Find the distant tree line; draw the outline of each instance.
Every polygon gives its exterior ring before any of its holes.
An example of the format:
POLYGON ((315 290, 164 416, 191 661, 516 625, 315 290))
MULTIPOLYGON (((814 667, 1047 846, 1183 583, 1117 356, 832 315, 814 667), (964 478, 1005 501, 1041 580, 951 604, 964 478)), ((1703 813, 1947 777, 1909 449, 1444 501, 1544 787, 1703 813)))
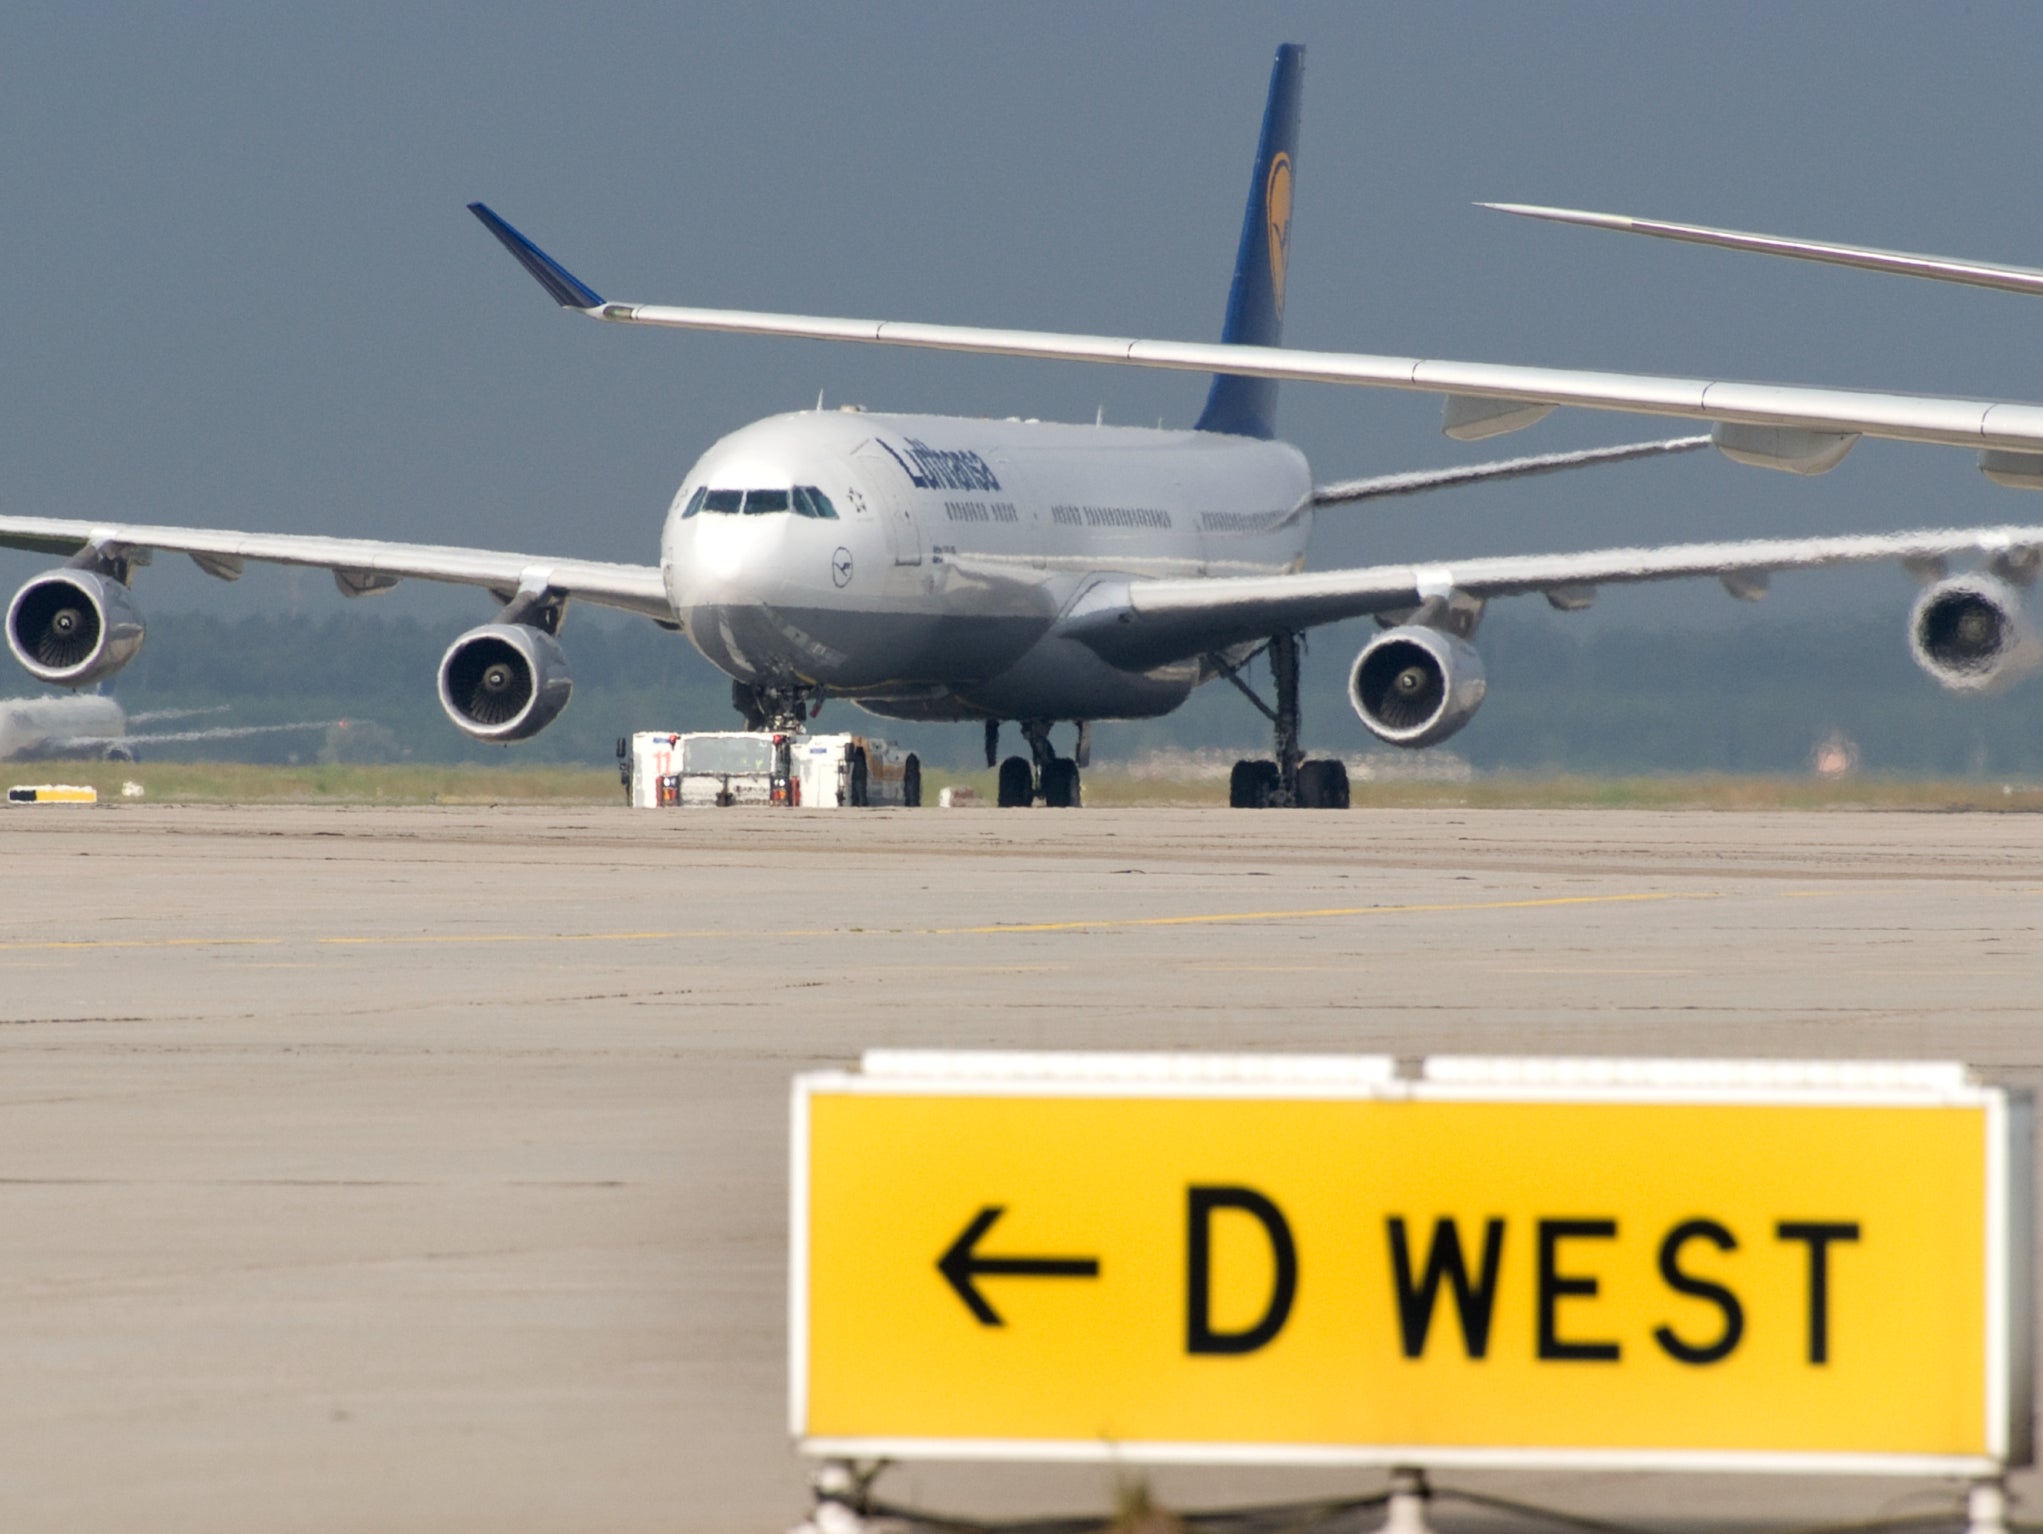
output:
MULTIPOLYGON (((1597 772, 1803 772, 1820 741, 1837 734, 1853 742, 1863 771, 1982 776, 2043 773, 2043 678, 1991 699, 1955 696, 1936 687, 1910 661, 1893 615, 1802 624, 1670 630, 1577 626, 1504 607, 1487 618, 1479 639, 1491 686, 1478 718, 1447 746, 1483 769, 1597 772)), ((577 611, 562 636, 576 676, 575 698, 560 720, 533 740, 508 749, 475 743, 449 725, 436 702, 435 671, 442 652, 467 621, 435 622, 347 610, 316 619, 167 613, 154 618, 144 650, 113 686, 129 710, 230 705, 227 724, 344 718, 376 727, 354 736, 356 752, 421 761, 608 762, 616 737, 639 728, 734 728, 728 683, 681 638, 644 623, 577 611)), ((1224 747, 1248 754, 1267 751, 1266 726, 1230 686, 1214 683, 1165 720, 1098 725, 1094 748, 1101 765, 1156 747, 1224 747)), ((1377 748, 1345 702, 1345 668, 1369 631, 1359 624, 1314 635, 1305 673, 1308 737, 1312 749, 1346 754, 1377 748)), ((901 726, 832 701, 818 725, 903 738, 932 764, 965 767, 979 759, 981 731, 973 725, 901 726)), ((258 737, 205 748, 156 748, 162 756, 226 753, 247 760, 307 760, 335 745, 317 735, 258 737)), ((1249 677, 1267 688, 1267 672, 1258 662, 1249 677)))

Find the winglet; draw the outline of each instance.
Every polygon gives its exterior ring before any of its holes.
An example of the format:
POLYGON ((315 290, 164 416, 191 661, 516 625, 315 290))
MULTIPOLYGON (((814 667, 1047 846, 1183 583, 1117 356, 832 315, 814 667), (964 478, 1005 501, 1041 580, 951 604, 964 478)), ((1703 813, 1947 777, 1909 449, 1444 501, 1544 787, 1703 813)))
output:
POLYGON ((468 204, 469 209, 562 307, 586 310, 598 308, 604 303, 600 296, 482 202, 468 204))

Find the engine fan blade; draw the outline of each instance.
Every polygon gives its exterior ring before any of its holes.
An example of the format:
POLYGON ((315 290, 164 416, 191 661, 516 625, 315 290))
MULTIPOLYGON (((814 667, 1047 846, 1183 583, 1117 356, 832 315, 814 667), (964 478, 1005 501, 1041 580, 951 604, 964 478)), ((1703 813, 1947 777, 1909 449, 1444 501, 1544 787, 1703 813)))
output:
POLYGON ((89 610, 74 606, 62 608, 53 613, 36 641, 35 652, 39 662, 54 669, 74 667, 89 656, 98 638, 98 624, 89 610))

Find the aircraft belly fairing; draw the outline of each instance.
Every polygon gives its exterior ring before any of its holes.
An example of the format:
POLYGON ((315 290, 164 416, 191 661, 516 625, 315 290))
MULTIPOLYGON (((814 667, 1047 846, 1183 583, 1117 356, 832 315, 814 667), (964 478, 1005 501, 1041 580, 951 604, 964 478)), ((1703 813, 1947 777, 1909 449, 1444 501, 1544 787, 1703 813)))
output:
POLYGON ((1049 616, 971 615, 831 607, 781 607, 746 603, 690 608, 685 615, 685 630, 705 657, 730 676, 751 683, 814 685, 835 693, 854 694, 907 683, 961 687, 998 676, 1023 656, 1052 626, 1049 616))
POLYGON ((1182 661, 1136 671, 1111 664, 1080 643, 1053 632, 1031 648, 1013 667, 984 683, 958 688, 958 696, 986 717, 998 719, 1074 719, 1095 720, 1152 718, 1170 713, 1183 703, 1203 676, 1197 661, 1182 661))

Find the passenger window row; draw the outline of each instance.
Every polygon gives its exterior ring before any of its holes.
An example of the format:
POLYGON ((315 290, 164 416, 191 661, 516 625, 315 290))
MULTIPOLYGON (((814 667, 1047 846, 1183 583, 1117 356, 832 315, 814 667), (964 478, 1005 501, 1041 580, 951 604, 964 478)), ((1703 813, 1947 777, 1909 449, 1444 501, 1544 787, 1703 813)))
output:
POLYGON ((799 516, 835 521, 839 516, 829 498, 817 487, 795 487, 791 489, 714 489, 700 486, 681 512, 684 519, 702 513, 740 515, 765 515, 792 511, 799 516))

